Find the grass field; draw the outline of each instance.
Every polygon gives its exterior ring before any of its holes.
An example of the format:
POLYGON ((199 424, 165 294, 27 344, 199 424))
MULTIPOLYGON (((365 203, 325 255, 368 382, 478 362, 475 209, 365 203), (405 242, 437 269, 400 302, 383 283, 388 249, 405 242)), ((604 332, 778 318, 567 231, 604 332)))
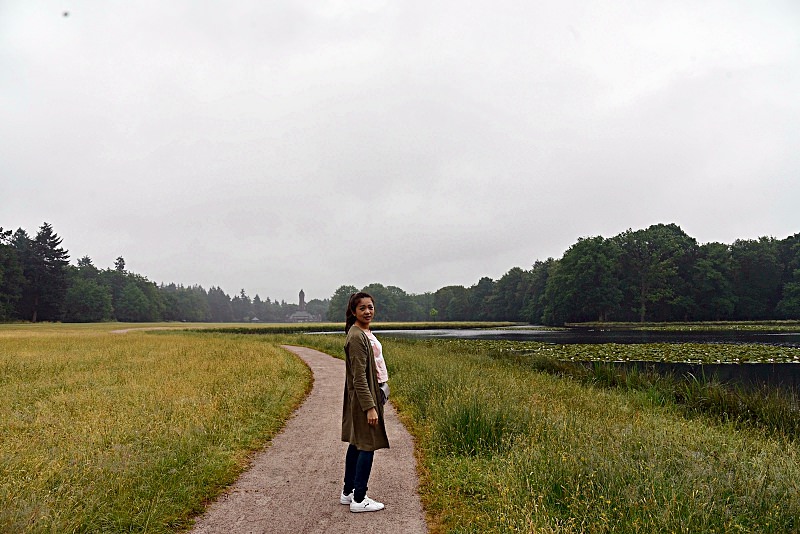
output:
MULTIPOLYGON (((270 323, 264 324, 256 323, 243 325, 213 324, 208 323, 200 324, 198 328, 203 330, 224 333, 263 334, 286 334, 310 332, 343 332, 344 323, 327 323, 270 323)), ((377 331, 390 330, 458 329, 484 329, 514 326, 518 323, 508 322, 450 321, 448 322, 376 322, 371 324, 371 330, 377 331)))
MULTIPOLYGON (((434 532, 640 533, 663 532, 797 532, 800 528, 800 458, 796 441, 782 434, 736 425, 719 417, 692 414, 645 391, 621 391, 535 370, 502 342, 391 339, 382 337, 391 376, 393 401, 416 439, 422 476, 421 494, 434 532)), ((292 334, 251 335, 165 331, 110 334, 116 329, 143 325, 1 325, 0 334, 0 532, 176 532, 188 525, 192 516, 243 468, 249 451, 264 444, 302 398, 311 380, 306 366, 276 345, 286 343, 312 346, 341 357, 343 336, 292 334)), ((545 346, 557 358, 558 347, 545 346)))
POLYGON ((261 446, 277 431, 310 386, 310 373, 304 364, 262 337, 171 332, 130 332, 121 336, 108 333, 121 325, 0 325, 0 532, 173 532, 188 524, 188 520, 244 467, 248 452, 261 446))
MULTIPOLYGON (((390 373, 393 398, 416 438, 423 472, 422 497, 435 532, 468 533, 497 532, 576 533, 662 533, 797 532, 800 527, 800 457, 795 440, 737 426, 712 417, 687 416, 681 408, 651 397, 645 392, 611 390, 527 369, 523 363, 499 357, 489 342, 394 340, 383 338, 383 343, 390 373)), ((305 344, 314 343, 319 349, 337 353, 342 339, 307 336, 305 344)))

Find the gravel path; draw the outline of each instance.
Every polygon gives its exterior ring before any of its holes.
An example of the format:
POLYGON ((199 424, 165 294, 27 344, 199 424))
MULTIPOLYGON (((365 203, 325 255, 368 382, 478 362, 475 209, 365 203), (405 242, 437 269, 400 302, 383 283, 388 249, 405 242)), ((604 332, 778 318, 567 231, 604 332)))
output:
POLYGON ((308 363, 314 375, 314 387, 304 403, 287 423, 285 429, 262 451, 253 458, 251 466, 197 521, 192 532, 196 534, 319 533, 341 533, 360 532, 402 534, 426 533, 427 529, 417 489, 418 485, 412 438, 399 421, 390 403, 386 406, 385 417, 391 448, 377 451, 370 481, 369 496, 386 504, 384 511, 355 514, 339 503, 347 444, 340 441, 342 400, 345 362, 318 351, 302 347, 284 346, 308 363))

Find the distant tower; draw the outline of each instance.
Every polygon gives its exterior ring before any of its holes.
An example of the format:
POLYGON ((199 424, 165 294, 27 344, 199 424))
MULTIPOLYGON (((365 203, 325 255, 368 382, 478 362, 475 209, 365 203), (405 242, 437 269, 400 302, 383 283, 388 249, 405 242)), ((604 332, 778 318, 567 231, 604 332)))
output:
POLYGON ((299 306, 298 310, 293 313, 288 317, 288 321, 296 323, 306 322, 312 322, 319 319, 312 315, 306 310, 305 295, 304 291, 301 289, 299 293, 299 306))

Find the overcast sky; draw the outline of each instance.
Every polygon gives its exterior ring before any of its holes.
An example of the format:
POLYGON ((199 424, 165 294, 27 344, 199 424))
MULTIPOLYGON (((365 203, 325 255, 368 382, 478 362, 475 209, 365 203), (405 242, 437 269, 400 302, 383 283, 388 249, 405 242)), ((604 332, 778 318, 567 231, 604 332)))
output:
POLYGON ((158 283, 194 284, 295 302, 302 287, 308 300, 328 298, 342 283, 363 286, 375 281, 420 294, 451 284, 474 285, 483 275, 496 279, 515 266, 528 269, 536 259, 559 258, 579 237, 612 235, 658 223, 675 223, 701 243, 772 236, 781 239, 800 231, 800 2, 763 0, 437 1, 202 1, 0 0, 0 227, 25 229, 33 236, 44 220, 52 224, 75 262, 86 254, 102 269, 123 255, 129 269, 158 283))

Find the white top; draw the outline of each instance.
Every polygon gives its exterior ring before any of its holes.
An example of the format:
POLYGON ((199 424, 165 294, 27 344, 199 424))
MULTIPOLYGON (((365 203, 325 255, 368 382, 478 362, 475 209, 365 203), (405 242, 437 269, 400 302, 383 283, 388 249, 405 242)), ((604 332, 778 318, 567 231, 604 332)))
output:
POLYGON ((378 382, 381 383, 388 381, 388 373, 382 351, 382 345, 374 335, 370 332, 365 332, 372 346, 376 366, 378 382))

